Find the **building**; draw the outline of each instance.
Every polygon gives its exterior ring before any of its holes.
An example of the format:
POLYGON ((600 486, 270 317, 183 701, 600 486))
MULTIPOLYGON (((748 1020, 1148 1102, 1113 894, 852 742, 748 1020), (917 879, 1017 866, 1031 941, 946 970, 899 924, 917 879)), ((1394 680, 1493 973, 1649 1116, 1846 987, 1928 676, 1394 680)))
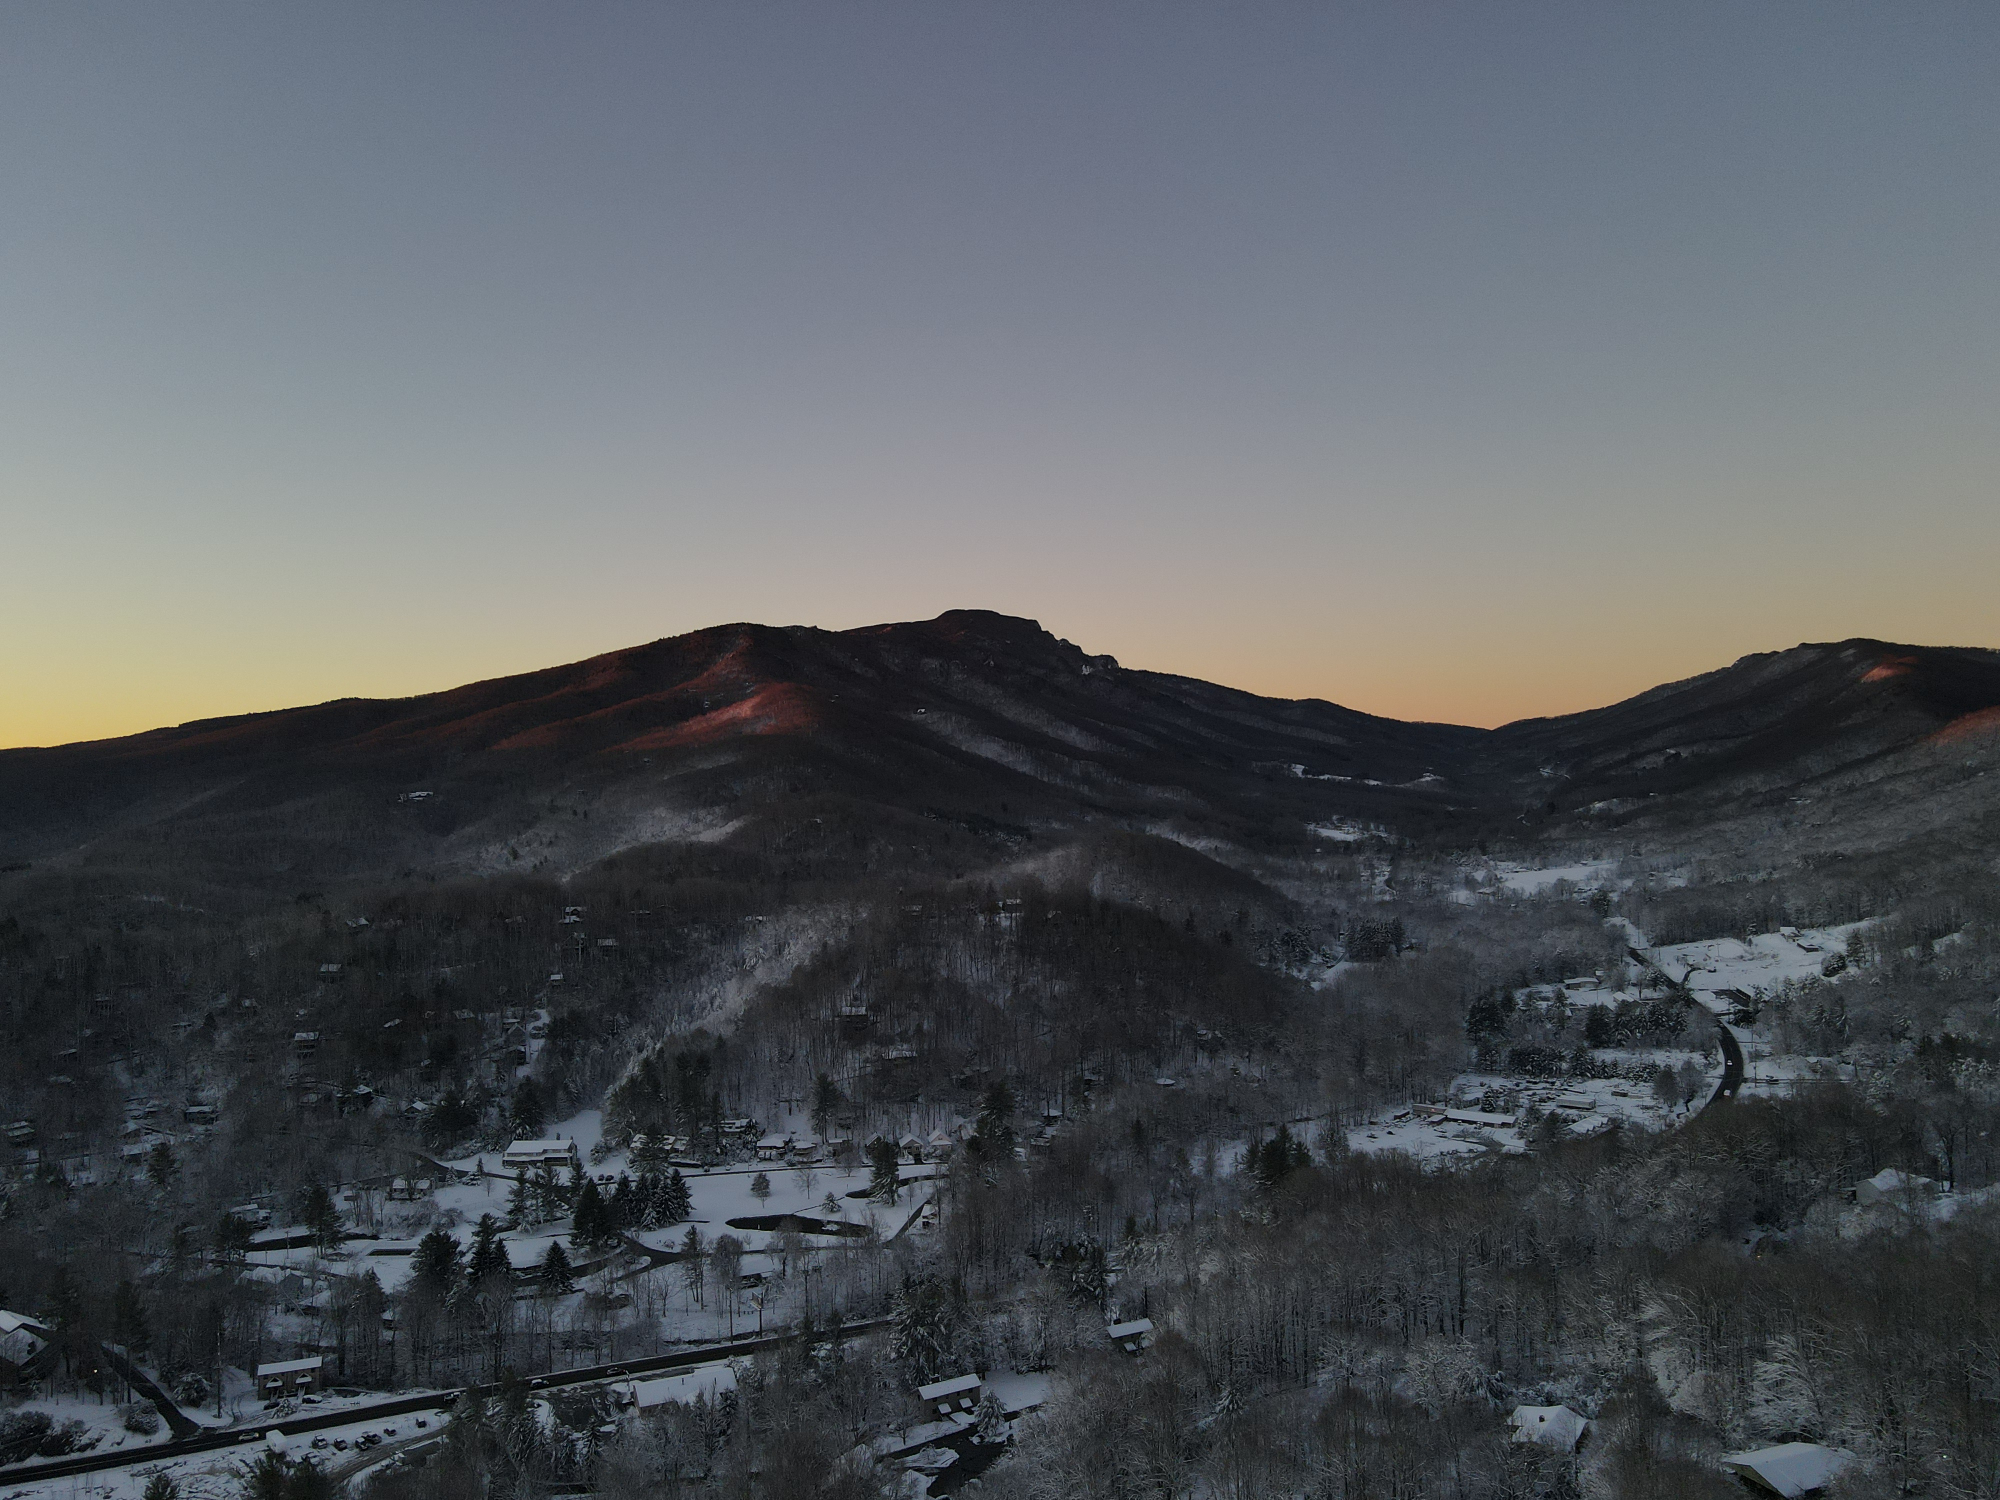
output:
POLYGON ((573 1169, 580 1168, 580 1158, 574 1139, 541 1139, 537 1140, 517 1140, 508 1146, 503 1156, 503 1167, 517 1171, 532 1170, 545 1164, 573 1169))
POLYGON ((940 1416, 948 1417, 959 1411, 970 1412, 979 1404, 983 1390, 982 1376, 973 1373, 921 1386, 917 1391, 919 1399, 935 1408, 940 1416))
POLYGON ((1931 1179, 1906 1173, 1894 1168, 1886 1168, 1855 1187, 1854 1194, 1856 1202, 1864 1206, 1874 1206, 1886 1203, 1899 1205, 1934 1192, 1936 1185, 1931 1179))
POLYGON ((0 1308, 0 1386, 15 1384, 44 1375, 54 1364, 53 1334, 47 1326, 22 1314, 0 1308))
POLYGON ((1512 1441, 1519 1443, 1532 1443, 1562 1452, 1575 1452, 1587 1433, 1589 1422, 1585 1417, 1564 1405, 1542 1407, 1522 1405, 1515 1408, 1509 1419, 1514 1431, 1512 1441))
POLYGON ((1129 1354, 1136 1354, 1153 1343, 1155 1325, 1149 1317, 1110 1325, 1107 1329, 1107 1335, 1113 1344, 1129 1354))
POLYGON ((1759 1450, 1723 1455, 1722 1466, 1757 1490, 1787 1498, 1809 1495, 1825 1489, 1853 1459, 1852 1453, 1809 1443, 1793 1442, 1759 1450))
POLYGON ((761 1161, 776 1161, 785 1155, 793 1146, 793 1138, 788 1135, 769 1134, 763 1137, 756 1143, 756 1158, 761 1161))
POLYGON ((264 1399, 270 1400, 310 1393, 318 1388, 323 1362, 321 1356, 258 1365, 256 1373, 257 1390, 264 1399))

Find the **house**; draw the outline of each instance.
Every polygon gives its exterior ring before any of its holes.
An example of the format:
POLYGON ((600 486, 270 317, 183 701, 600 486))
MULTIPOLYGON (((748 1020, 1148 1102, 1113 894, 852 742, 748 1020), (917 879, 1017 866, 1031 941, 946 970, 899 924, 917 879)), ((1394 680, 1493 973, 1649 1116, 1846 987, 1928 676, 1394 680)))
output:
POLYGON ((318 977, 323 982, 336 982, 341 979, 344 969, 343 964, 332 962, 320 964, 318 968, 318 977))
POLYGON ((537 1168, 545 1164, 577 1170, 581 1162, 574 1139, 543 1139, 539 1140, 517 1140, 508 1146, 503 1155, 503 1166, 518 1172, 537 1168))
POLYGON ((295 1056, 302 1060, 312 1057, 316 1053, 321 1035, 316 1031, 299 1031, 294 1033, 292 1041, 295 1056))
POLYGON ((288 1361, 260 1364, 256 1371, 257 1390, 264 1399, 269 1400, 309 1393, 318 1388, 323 1362, 321 1357, 314 1356, 288 1361))
POLYGON ((755 1153, 759 1161, 777 1161, 792 1148, 794 1138, 789 1135, 780 1135, 773 1133, 761 1137, 756 1144, 755 1153))
POLYGON ((47 1326, 22 1314, 0 1308, 0 1386, 38 1377, 47 1372, 54 1362, 53 1334, 47 1326))
POLYGON ((1588 1419, 1565 1405, 1547 1406, 1522 1406, 1515 1408, 1509 1419, 1514 1431, 1512 1442, 1532 1443, 1567 1453, 1576 1451, 1586 1435, 1589 1425, 1588 1419))
POLYGON ((1107 1335, 1114 1344, 1129 1354, 1135 1354, 1152 1344, 1155 1325, 1149 1317, 1109 1325, 1107 1335))
POLYGON ((1726 1469, 1759 1490, 1787 1498, 1808 1495, 1824 1489, 1854 1459, 1851 1453, 1810 1443, 1791 1442, 1764 1449, 1724 1455, 1721 1461, 1726 1469))
POLYGON ((217 1106, 203 1104, 189 1104, 182 1109, 183 1119, 186 1124, 198 1126, 214 1124, 220 1115, 217 1106))
POLYGON ((978 1405, 983 1391, 982 1377, 973 1373, 920 1386, 917 1393, 920 1400, 934 1407, 940 1415, 947 1417, 958 1411, 970 1412, 978 1405))
POLYGON ((871 1022, 870 1010, 865 1003, 849 1003, 838 1007, 837 1021, 842 1034, 851 1037, 860 1037, 868 1032, 871 1022))
POLYGON ((1514 1127, 1518 1118, 1514 1115, 1488 1112, 1467 1108, 1429 1104, 1414 1104, 1411 1109, 1416 1116, 1451 1123, 1489 1129, 1514 1127))
POLYGON ((924 1159, 924 1143, 913 1134, 906 1134, 898 1143, 899 1152, 906 1161, 913 1164, 921 1164, 924 1159))
POLYGON ((30 1120, 21 1119, 10 1123, 6 1128, 6 1137, 9 1144, 17 1148, 32 1144, 36 1137, 36 1128, 30 1120))
POLYGON ((1885 1203, 1901 1204, 1914 1197, 1925 1196, 1936 1190, 1936 1184, 1931 1179, 1906 1173, 1894 1168, 1886 1168, 1860 1184, 1854 1189, 1855 1201, 1863 1206, 1874 1206, 1885 1203))

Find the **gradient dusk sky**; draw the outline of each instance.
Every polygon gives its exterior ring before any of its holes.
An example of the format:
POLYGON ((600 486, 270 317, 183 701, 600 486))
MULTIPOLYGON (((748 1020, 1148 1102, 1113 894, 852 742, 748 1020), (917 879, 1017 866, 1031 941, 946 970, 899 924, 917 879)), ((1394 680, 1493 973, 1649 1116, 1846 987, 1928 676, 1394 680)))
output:
POLYGON ((1123 662, 1394 715, 1482 723, 1591 706, 1761 650, 1861 634, 1931 644, 2000 646, 2000 6, 1979 4, 900 3, 398 4, 13 4, 0 19, 0 745, 54 742, 348 695, 409 695, 739 619, 845 627, 972 606, 1016 612, 1123 662))

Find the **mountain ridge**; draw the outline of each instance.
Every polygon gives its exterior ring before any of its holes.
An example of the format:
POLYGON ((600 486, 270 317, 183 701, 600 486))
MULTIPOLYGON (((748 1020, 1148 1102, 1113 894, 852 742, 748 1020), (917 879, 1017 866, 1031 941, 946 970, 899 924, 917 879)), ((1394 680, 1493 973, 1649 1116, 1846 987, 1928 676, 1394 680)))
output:
POLYGON ((925 808, 976 826, 1178 828, 1178 837, 1254 844, 1330 823, 1383 828, 1417 840, 1473 840, 1511 827, 1517 835, 1585 817, 1658 816, 1663 808, 1717 809, 1901 755, 2000 707, 2000 652, 1855 639, 1764 653, 1596 709, 1485 728, 1387 719, 1318 699, 1274 699, 1180 675, 1120 667, 1022 617, 956 609, 934 618, 844 629, 728 623, 548 667, 398 699, 349 698, 61 746, 0 751, 0 863, 105 857, 122 839, 211 846, 207 861, 226 867, 231 837, 274 847, 323 825, 309 863, 348 874, 426 865, 421 826, 454 847, 515 849, 558 816, 627 818, 638 828, 733 824, 756 836, 820 801, 859 823, 925 808), (429 807, 395 825, 380 810, 415 791, 429 807))

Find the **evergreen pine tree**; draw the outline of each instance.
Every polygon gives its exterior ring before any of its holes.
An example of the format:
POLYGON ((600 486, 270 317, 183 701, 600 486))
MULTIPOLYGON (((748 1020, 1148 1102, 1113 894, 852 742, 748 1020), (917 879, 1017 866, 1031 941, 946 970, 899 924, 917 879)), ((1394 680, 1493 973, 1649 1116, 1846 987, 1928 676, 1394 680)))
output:
POLYGON ((843 1101, 841 1091, 828 1074, 821 1072, 815 1076, 811 1109, 811 1121, 816 1135, 823 1140, 827 1133, 828 1126, 843 1101))
POLYGON ((692 1300, 701 1303, 705 1283, 706 1247, 698 1228, 690 1224, 681 1243, 681 1273, 692 1300))
POLYGON ((598 1185, 594 1180, 586 1178, 576 1196, 573 1218, 572 1238, 578 1243, 587 1247, 599 1246, 610 1237, 607 1209, 598 1185))
POLYGON ((685 1180, 678 1169, 673 1169, 667 1178, 662 1196, 661 1221, 670 1224, 686 1220, 692 1213, 691 1193, 685 1180))
POLYGON ((554 1297, 565 1295, 574 1290, 574 1274, 569 1258, 559 1239, 552 1239, 540 1265, 541 1288, 544 1295, 554 1297))
POLYGON ((460 1277, 459 1252, 455 1239, 444 1229, 436 1228, 427 1233, 419 1243, 414 1260, 412 1275, 414 1283, 440 1301, 447 1299, 460 1277))
POLYGON ((475 1285, 481 1285, 493 1278, 504 1278, 510 1274, 510 1262, 501 1238, 501 1224, 490 1213, 482 1215, 475 1228, 472 1248, 467 1268, 468 1280, 475 1285))
POLYGON ((878 1137, 869 1143, 868 1154, 871 1166, 870 1196, 878 1201, 888 1204, 897 1203, 899 1190, 899 1153, 895 1145, 884 1138, 878 1137))
POLYGON ((112 1318, 112 1330, 114 1339, 123 1345, 135 1356, 143 1353, 149 1342, 147 1319, 136 1287, 128 1280, 120 1279, 114 1291, 112 1318))

